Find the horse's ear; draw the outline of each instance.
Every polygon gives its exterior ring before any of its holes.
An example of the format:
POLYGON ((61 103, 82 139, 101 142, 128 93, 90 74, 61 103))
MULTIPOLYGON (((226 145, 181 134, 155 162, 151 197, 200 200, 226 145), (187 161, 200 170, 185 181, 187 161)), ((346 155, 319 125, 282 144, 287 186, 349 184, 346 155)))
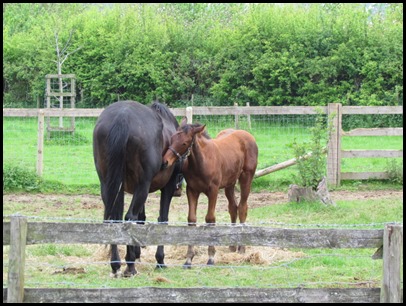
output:
POLYGON ((185 117, 187 116, 183 117, 181 121, 180 126, 183 126, 187 124, 187 117, 185 117))
POLYGON ((206 125, 201 125, 197 127, 196 126, 195 131, 196 133, 200 133, 204 131, 206 125))

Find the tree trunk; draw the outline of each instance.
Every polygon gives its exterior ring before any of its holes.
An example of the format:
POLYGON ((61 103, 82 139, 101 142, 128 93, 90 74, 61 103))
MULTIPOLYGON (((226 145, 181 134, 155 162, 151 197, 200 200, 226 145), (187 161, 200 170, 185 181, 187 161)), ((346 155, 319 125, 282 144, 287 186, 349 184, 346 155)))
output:
POLYGON ((335 206, 336 204, 331 199, 328 191, 325 176, 318 185, 316 191, 310 187, 303 187, 293 184, 289 186, 288 194, 288 198, 289 202, 315 202, 319 201, 326 205, 331 205, 335 206))

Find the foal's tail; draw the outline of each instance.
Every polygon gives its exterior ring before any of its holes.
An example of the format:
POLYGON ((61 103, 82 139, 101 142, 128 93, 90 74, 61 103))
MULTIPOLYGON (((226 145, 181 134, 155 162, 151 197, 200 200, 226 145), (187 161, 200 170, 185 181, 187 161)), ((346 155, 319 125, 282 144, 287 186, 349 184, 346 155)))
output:
POLYGON ((107 154, 108 158, 106 183, 104 192, 105 204, 104 220, 122 220, 124 207, 124 178, 125 172, 126 150, 127 142, 129 135, 129 128, 127 123, 121 119, 115 119, 107 138, 107 154))

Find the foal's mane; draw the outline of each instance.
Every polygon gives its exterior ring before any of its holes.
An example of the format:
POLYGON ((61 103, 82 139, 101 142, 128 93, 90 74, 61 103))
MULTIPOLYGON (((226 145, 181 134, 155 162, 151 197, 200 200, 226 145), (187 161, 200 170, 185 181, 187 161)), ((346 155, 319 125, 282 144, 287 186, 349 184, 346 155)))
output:
POLYGON ((169 120, 175 124, 176 128, 180 125, 179 124, 176 119, 172 112, 171 112, 167 106, 163 104, 158 101, 154 101, 150 106, 150 108, 157 112, 160 116, 169 120))

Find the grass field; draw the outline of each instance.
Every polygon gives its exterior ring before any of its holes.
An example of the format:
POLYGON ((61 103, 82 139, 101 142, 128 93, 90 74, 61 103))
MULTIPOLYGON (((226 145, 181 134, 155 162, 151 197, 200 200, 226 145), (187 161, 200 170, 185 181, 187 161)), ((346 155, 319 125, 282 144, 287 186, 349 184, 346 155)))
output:
MULTIPOLYGON (((46 244, 27 246, 26 287, 82 287, 86 288, 155 286, 164 287, 276 287, 380 287, 383 260, 371 260, 374 249, 286 249, 249 247, 246 256, 228 253, 226 247, 219 247, 215 267, 206 267, 207 249, 200 246, 193 270, 182 269, 186 251, 184 247, 166 246, 166 262, 169 267, 164 270, 155 270, 154 246, 142 250, 142 263, 137 268, 140 273, 133 279, 113 279, 109 278, 110 268, 104 245, 70 245, 46 244)), ((35 222, 44 217, 55 218, 59 222, 75 219, 86 219, 101 220, 103 213, 98 180, 93 162, 92 145, 92 133, 96 118, 76 118, 76 134, 62 133, 52 133, 51 139, 45 139, 43 178, 48 182, 49 190, 41 190, 40 198, 47 193, 86 194, 98 195, 96 203, 89 202, 83 195, 73 202, 66 201, 70 196, 61 194, 48 201, 33 202, 28 193, 26 202, 6 201, 3 205, 3 215, 17 213, 33 217, 35 222)), ((308 228, 316 227, 353 228, 383 228, 384 222, 403 222, 403 199, 398 197, 336 201, 337 207, 325 207, 318 203, 264 205, 250 209, 247 223, 277 222, 288 228, 293 225, 308 228)), ((252 127, 251 132, 256 138, 259 149, 258 170, 295 157, 289 146, 295 139, 300 143, 309 139, 312 122, 297 120, 293 117, 251 116, 252 127)), ((3 118, 3 164, 17 165, 35 171, 37 154, 37 118, 3 118)), ((342 149, 403 149, 403 137, 394 136, 390 137, 343 137, 342 149)), ((256 179, 253 183, 253 192, 266 192, 287 191, 287 187, 294 182, 297 170, 295 166, 256 179)), ((365 171, 386 171, 387 159, 369 158, 365 159, 342 159, 342 172, 365 171)), ((403 185, 378 181, 344 181, 339 189, 358 190, 403 189, 403 185)), ((221 129, 234 127, 234 116, 214 119, 202 116, 195 121, 207 124, 208 133, 214 138, 221 129)), ((183 197, 183 204, 177 199, 173 200, 169 220, 185 222, 187 208, 183 197)), ((3 246, 3 286, 7 285, 8 246, 3 246)), ((217 222, 228 222, 229 217, 225 208, 217 212, 217 222)), ((147 214, 156 220, 158 207, 148 208, 147 214)), ((198 208, 199 220, 204 220, 205 209, 198 208)), ((240 120, 240 128, 248 129, 247 121, 240 120)))
MULTIPOLYGON (((75 124, 76 130, 74 134, 58 132, 52 132, 50 139, 45 139, 43 152, 44 156, 43 177, 46 181, 60 183, 75 190, 88 186, 92 189, 99 184, 93 161, 92 144, 92 133, 96 118, 76 118, 75 124)), ((246 120, 239 120, 239 128, 249 130, 255 137, 259 146, 258 170, 286 161, 294 157, 294 153, 289 146, 295 140, 300 143, 308 141, 310 136, 309 128, 312 126, 312 122, 303 120, 303 116, 298 119, 280 116, 257 116, 251 116, 251 127, 250 131, 246 120)), ((35 171, 37 160, 37 118, 10 118, 4 117, 3 122, 3 164, 17 165, 35 171)), ((342 137, 342 149, 403 149, 403 137, 399 136, 389 137, 342 137)), ((259 190, 282 190, 294 182, 297 174, 296 165, 286 169, 258 178, 254 181, 253 188, 259 190)), ((350 159, 342 159, 341 172, 386 171, 388 159, 382 158, 364 158, 350 159)), ((234 126, 233 116, 199 116, 195 121, 206 124, 208 133, 214 138, 220 130, 234 126)))

